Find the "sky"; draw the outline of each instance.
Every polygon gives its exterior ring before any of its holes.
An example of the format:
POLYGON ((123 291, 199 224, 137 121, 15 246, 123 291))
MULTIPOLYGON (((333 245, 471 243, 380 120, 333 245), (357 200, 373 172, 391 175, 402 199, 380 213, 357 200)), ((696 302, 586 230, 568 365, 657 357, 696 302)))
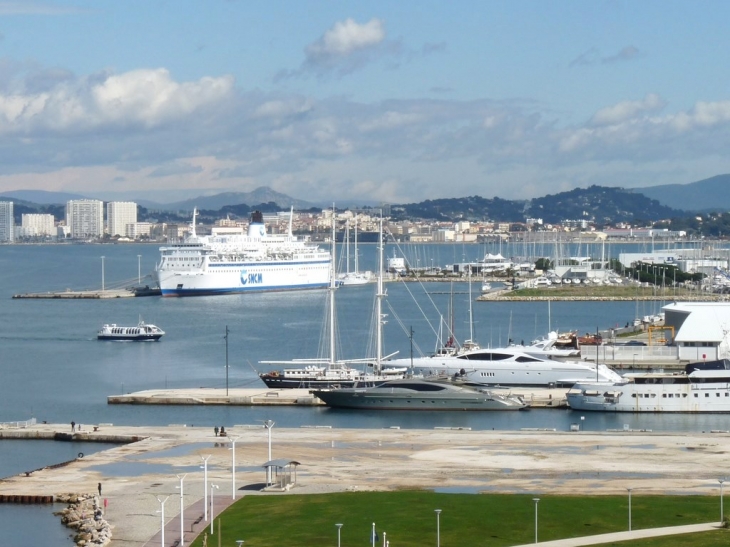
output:
POLYGON ((629 188, 692 182, 730 171, 727 143, 730 132, 730 41, 727 37, 729 1, 515 0, 181 0, 0 0, 0 193, 21 190, 73 192, 103 199, 147 199, 164 202, 224 192, 247 192, 263 186, 308 202, 350 201, 408 203, 431 199, 471 196, 527 199, 593 185, 629 188))

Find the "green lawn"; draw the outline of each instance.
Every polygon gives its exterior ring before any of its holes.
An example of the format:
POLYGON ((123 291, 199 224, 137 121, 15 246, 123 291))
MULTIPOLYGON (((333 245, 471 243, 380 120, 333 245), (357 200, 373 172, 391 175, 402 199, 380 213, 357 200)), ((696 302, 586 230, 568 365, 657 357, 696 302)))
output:
MULTIPOLYGON (((280 495, 243 497, 221 515, 221 546, 233 547, 238 539, 246 540, 244 547, 267 546, 337 546, 337 523, 342 523, 341 547, 366 546, 370 543, 370 532, 374 521, 382 545, 384 531, 393 547, 436 545, 436 509, 443 509, 439 518, 441 546, 507 546, 535 542, 535 506, 532 495, 470 494, 439 494, 427 491, 338 493, 318 495, 280 495)), ((541 495, 538 507, 538 537, 540 541, 628 530, 628 496, 598 496, 582 497, 541 495)), ((632 528, 637 529, 710 522, 719 519, 719 499, 711 496, 642 496, 632 495, 632 528)), ((715 532, 621 544, 647 546, 685 545, 704 546, 726 545, 730 540, 730 531, 720 530, 715 532)), ((218 537, 208 537, 209 547, 218 546, 218 537)), ((202 536, 191 544, 195 547, 202 547, 202 536)))

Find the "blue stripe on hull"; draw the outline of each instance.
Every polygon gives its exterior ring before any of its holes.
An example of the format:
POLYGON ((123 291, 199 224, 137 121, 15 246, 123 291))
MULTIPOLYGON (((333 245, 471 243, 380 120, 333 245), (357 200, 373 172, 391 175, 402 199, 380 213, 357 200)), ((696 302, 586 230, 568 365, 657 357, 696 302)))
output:
POLYGON ((238 294, 256 292, 273 292, 299 290, 321 289, 329 287, 329 283, 323 283, 321 284, 312 284, 292 286, 268 287, 269 288, 259 287, 238 287, 211 289, 162 289, 162 296, 172 297, 193 296, 219 295, 228 294, 238 294))

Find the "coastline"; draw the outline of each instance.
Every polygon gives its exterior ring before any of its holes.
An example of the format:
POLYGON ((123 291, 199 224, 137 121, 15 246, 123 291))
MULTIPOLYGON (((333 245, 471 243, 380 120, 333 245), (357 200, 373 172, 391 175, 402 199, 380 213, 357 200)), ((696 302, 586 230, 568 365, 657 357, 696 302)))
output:
MULTIPOLYGON (((333 429, 322 427, 273 429, 272 434, 273 457, 299 461, 298 484, 289 493, 300 494, 340 491, 407 489, 446 489, 453 492, 480 492, 573 494, 586 492, 597 495, 622 492, 629 486, 653 494, 717 494, 717 470, 724 466, 724 455, 730 448, 730 435, 727 431, 665 433, 645 431, 502 431, 453 428, 402 430, 398 428, 376 429, 333 429)), ((236 439, 235 495, 286 495, 258 490, 265 480, 264 462, 268 459, 267 431, 259 425, 234 425, 227 427, 230 437, 216 437, 210 428, 173 425, 162 427, 105 426, 105 433, 141 439, 136 442, 87 456, 62 467, 39 470, 29 476, 19 475, 0 480, 0 494, 54 495, 70 492, 94 492, 100 482, 103 486, 102 499, 108 503, 104 517, 111 526, 111 545, 140 546, 148 545, 160 529, 159 503, 156 496, 169 497, 165 513, 167 522, 179 522, 179 475, 185 474, 184 502, 187 519, 196 519, 202 507, 204 476, 201 456, 208 456, 208 484, 217 483, 216 504, 232 501, 233 489, 231 439, 236 439)), ((39 424, 28 429, 45 434, 66 430, 66 424, 39 424)), ((87 434, 88 441, 95 441, 95 432, 87 434)))

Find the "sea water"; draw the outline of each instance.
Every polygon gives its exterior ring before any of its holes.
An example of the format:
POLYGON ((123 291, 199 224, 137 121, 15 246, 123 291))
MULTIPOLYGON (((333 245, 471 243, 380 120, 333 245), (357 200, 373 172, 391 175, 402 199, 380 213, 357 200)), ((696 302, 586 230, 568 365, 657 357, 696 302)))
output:
MULTIPOLYGON (((134 284, 152 270, 160 254, 156 245, 124 245, 20 245, 0 247, 0 422, 34 418, 51 423, 158 425, 177 423, 209 427, 260 423, 271 418, 280 427, 322 426, 375 428, 468 427, 475 429, 553 428, 566 431, 576 422, 586 429, 603 430, 625 426, 664 431, 725 429, 725 418, 717 415, 635 415, 595 414, 582 417, 571 411, 542 410, 496 413, 448 413, 370 412, 311 408, 191 406, 183 407, 107 405, 107 396, 145 389, 200 387, 263 387, 257 372, 269 369, 259 361, 322 357, 330 345, 324 324, 327 317, 327 290, 184 298, 58 299, 11 299, 18 293, 109 288, 134 284), (99 342, 95 332, 105 323, 134 326, 140 317, 166 331, 162 341, 151 343, 99 342)), ((411 353, 411 329, 415 354, 431 352, 447 338, 445 324, 462 340, 472 337, 484 346, 505 346, 509 340, 528 342, 552 330, 590 332, 627 323, 637 314, 635 302, 475 302, 480 285, 476 279, 470 290, 469 283, 387 283, 383 309, 385 353, 406 357, 411 353)), ((375 285, 347 287, 335 292, 338 358, 373 357, 374 348, 373 308, 375 285)), ((484 248, 476 245, 414 248, 417 262, 422 266, 480 259, 484 248)), ((360 269, 376 269, 375 245, 361 245, 360 269)), ((5 455, 8 442, 29 454, 39 449, 35 441, 1 441, 0 454, 5 455)), ((58 443, 52 443, 45 465, 68 459, 58 443)), ((11 523, 22 510, 0 506, 0 519, 12 514, 11 523)), ((650 309, 642 308, 641 315, 660 312, 658 302, 650 309)), ((28 510, 28 522, 35 522, 37 509, 28 510)), ((26 470, 6 468, 0 477, 26 470)), ((47 544, 62 544, 46 539, 47 544)))

